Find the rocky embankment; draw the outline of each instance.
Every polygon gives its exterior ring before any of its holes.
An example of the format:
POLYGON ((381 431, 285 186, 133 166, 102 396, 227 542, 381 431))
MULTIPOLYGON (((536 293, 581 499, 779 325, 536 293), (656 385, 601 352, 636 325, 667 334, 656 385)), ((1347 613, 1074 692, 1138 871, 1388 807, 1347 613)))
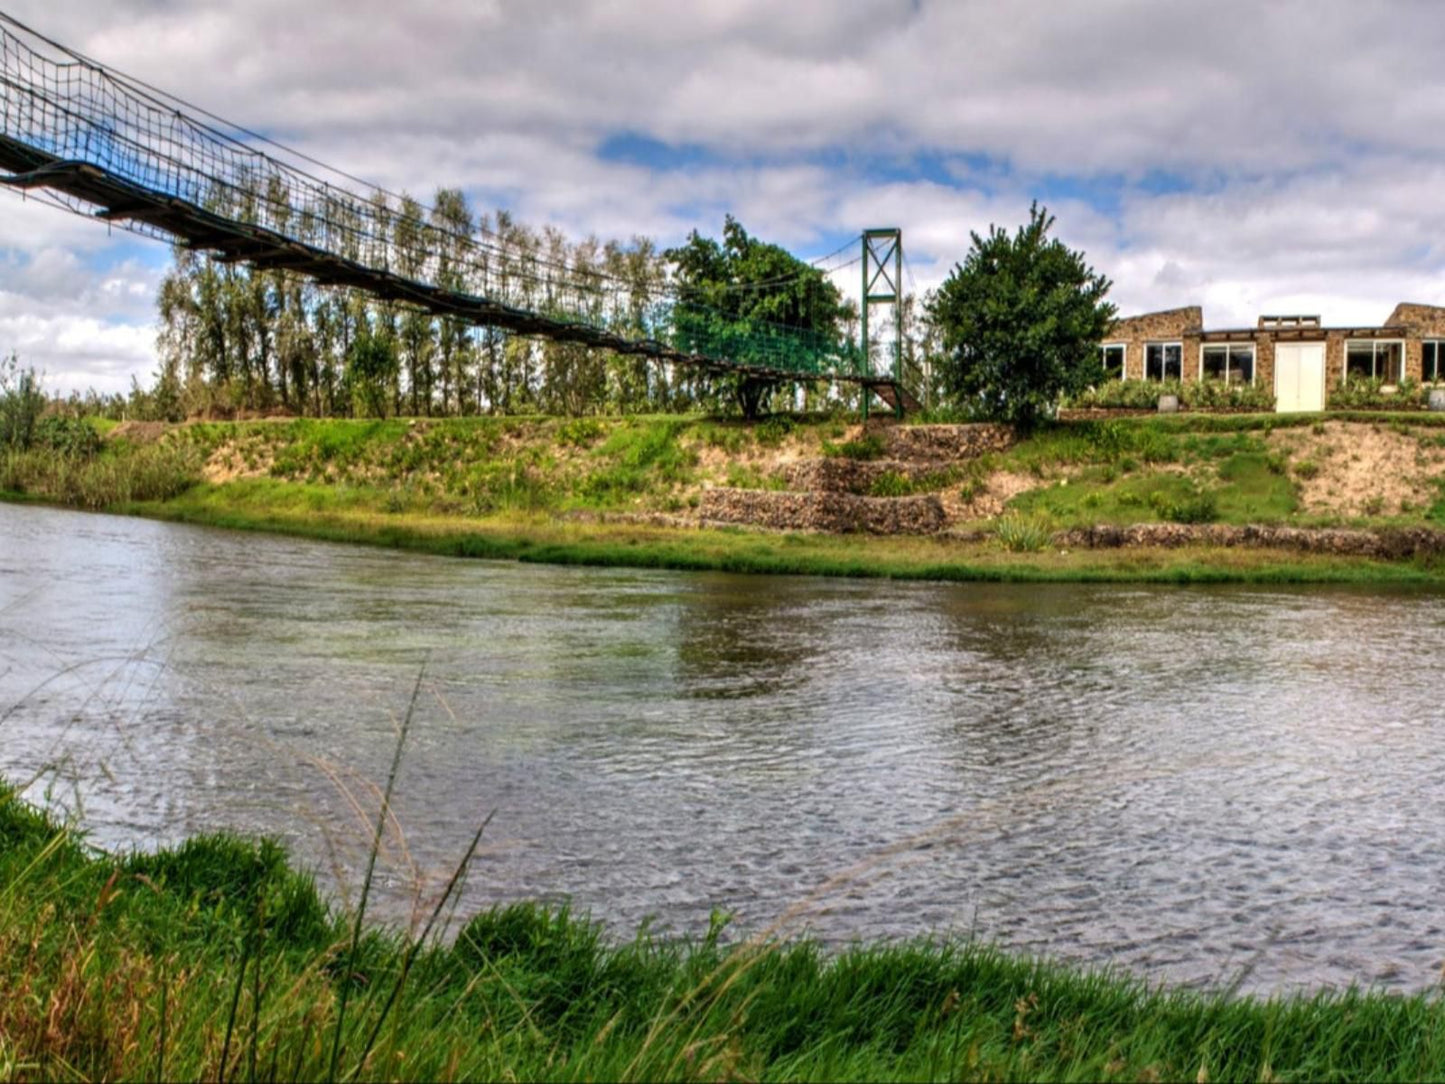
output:
POLYGON ((932 534, 943 530, 950 522, 944 493, 955 481, 960 467, 988 452, 1005 450, 1014 440, 1011 428, 979 423, 975 425, 891 426, 871 431, 882 444, 882 454, 876 459, 855 459, 844 456, 805 458, 789 463, 779 472, 786 489, 770 490, 716 487, 703 491, 697 517, 703 525, 741 525, 780 531, 862 532, 876 534, 932 534), (889 496, 869 496, 885 478, 904 488, 934 489, 938 491, 889 496))
POLYGON ((1377 530, 1249 525, 1148 523, 1124 526, 1100 525, 1057 532, 1052 539, 1057 547, 1098 549, 1132 547, 1153 547, 1174 548, 1189 546, 1247 547, 1281 549, 1330 555, 1394 560, 1438 554, 1445 550, 1445 530, 1425 527, 1382 528, 1377 530))

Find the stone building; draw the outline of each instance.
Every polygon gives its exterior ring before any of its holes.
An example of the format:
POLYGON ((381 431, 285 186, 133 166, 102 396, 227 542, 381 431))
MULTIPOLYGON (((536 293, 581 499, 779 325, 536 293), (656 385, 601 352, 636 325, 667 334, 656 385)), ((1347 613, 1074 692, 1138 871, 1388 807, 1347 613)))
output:
POLYGON ((1377 379, 1392 387, 1403 377, 1419 383, 1445 383, 1445 307, 1401 302, 1382 325, 1370 327, 1325 327, 1317 315, 1261 315, 1253 328, 1204 329, 1202 307, 1191 306, 1119 319, 1100 346, 1109 373, 1126 379, 1195 381, 1209 379, 1260 384, 1273 390, 1279 411, 1323 410, 1328 392, 1349 379, 1377 379))

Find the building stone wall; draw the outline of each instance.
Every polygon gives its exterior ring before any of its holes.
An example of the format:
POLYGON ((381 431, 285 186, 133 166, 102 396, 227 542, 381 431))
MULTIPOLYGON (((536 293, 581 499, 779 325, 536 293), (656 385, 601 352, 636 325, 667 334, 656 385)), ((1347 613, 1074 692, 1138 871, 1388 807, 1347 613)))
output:
POLYGON ((1273 335, 1268 332, 1257 331, 1254 337, 1255 351, 1255 386, 1274 392, 1275 350, 1275 340, 1273 335))
POLYGON ((1198 333, 1203 321, 1202 306, 1195 305, 1119 319, 1112 326, 1104 342, 1125 344, 1125 379, 1143 379, 1145 374, 1145 345, 1150 342, 1182 342, 1181 369, 1184 379, 1190 379, 1191 369, 1195 379, 1198 375, 1199 359, 1198 333))
POLYGON ((1326 333, 1325 372, 1325 381, 1326 395, 1335 390, 1343 383, 1344 351, 1345 333, 1339 330, 1331 330, 1326 333))
POLYGON ((1445 307, 1416 303, 1402 302, 1395 307, 1387 321, 1388 325, 1403 325, 1407 330, 1405 349, 1406 376, 1415 381, 1422 381, 1423 374, 1422 339, 1445 339, 1445 307))
MULTIPOLYGON (((1385 323, 1374 329, 1322 328, 1291 328, 1258 327, 1251 336, 1255 346, 1256 385, 1273 391, 1276 342, 1323 342, 1325 346, 1325 385, 1327 394, 1339 388, 1343 381, 1346 340, 1358 338, 1405 340, 1405 377, 1419 382, 1422 378, 1422 341, 1430 338, 1445 341, 1445 306, 1405 302, 1396 305, 1385 323)), ((1149 342, 1181 342, 1181 376, 1186 382, 1200 379, 1203 338, 1203 307, 1195 305, 1134 316, 1115 321, 1103 343, 1125 343, 1125 378, 1133 380, 1145 379, 1145 347, 1149 342)), ((1215 342, 1226 341, 1221 335, 1215 342)))

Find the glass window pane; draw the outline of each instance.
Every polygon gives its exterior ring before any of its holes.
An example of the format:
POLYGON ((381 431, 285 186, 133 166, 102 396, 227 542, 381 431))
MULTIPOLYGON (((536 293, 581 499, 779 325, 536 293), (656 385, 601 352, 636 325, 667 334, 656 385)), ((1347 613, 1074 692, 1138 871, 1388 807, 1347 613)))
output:
POLYGON ((1374 374, 1374 358, 1373 343, 1366 341, 1346 342, 1346 379, 1371 379, 1374 374))
POLYGON ((1422 342, 1422 381, 1435 381, 1436 367, 1436 344, 1431 341, 1422 342))
POLYGON ((1124 347, 1120 345, 1109 345, 1103 347, 1103 356, 1102 363, 1110 379, 1122 379, 1123 375, 1124 355, 1124 347))
POLYGON ((1399 342, 1377 343, 1376 369, 1378 378, 1389 384, 1398 383, 1403 376, 1403 344, 1399 342))
POLYGON ((1149 380, 1163 380, 1163 347, 1159 344, 1146 344, 1146 357, 1145 378, 1149 380))
POLYGON ((1226 380, 1229 357, 1229 348, 1224 346, 1203 346, 1202 351, 1202 358, 1203 376, 1205 380, 1226 380))
POLYGON ((1182 378, 1182 346, 1178 344, 1166 344, 1164 348, 1164 371, 1165 379, 1178 380, 1182 378))
POLYGON ((1252 346, 1237 345, 1230 348, 1229 365, 1229 382, 1251 384, 1254 379, 1254 350, 1252 346))

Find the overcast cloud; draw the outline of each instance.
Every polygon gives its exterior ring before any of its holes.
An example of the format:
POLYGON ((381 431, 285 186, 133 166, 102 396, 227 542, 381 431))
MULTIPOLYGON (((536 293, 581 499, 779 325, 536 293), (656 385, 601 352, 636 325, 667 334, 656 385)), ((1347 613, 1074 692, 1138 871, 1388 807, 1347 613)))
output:
MULTIPOLYGON (((532 225, 555 224, 571 234, 678 241, 692 227, 716 235, 724 213, 807 256, 822 255, 865 226, 898 224, 919 287, 934 286, 966 251, 970 231, 1020 223, 1035 197, 1057 214, 1059 234, 1114 280, 1113 299, 1126 313, 1200 302, 1210 326, 1251 325, 1259 312, 1320 312, 1330 323, 1379 323, 1399 299, 1445 303, 1445 13, 1441 4, 1064 2, 1043 4, 834 0, 454 2, 241 0, 209 3, 0 0, 14 17, 109 64, 368 179, 428 198, 438 185, 463 187, 477 208, 505 207, 532 225)), ((0 349, 47 370, 52 386, 119 390, 153 370, 153 297, 168 251, 10 195, 0 195, 0 349)))

